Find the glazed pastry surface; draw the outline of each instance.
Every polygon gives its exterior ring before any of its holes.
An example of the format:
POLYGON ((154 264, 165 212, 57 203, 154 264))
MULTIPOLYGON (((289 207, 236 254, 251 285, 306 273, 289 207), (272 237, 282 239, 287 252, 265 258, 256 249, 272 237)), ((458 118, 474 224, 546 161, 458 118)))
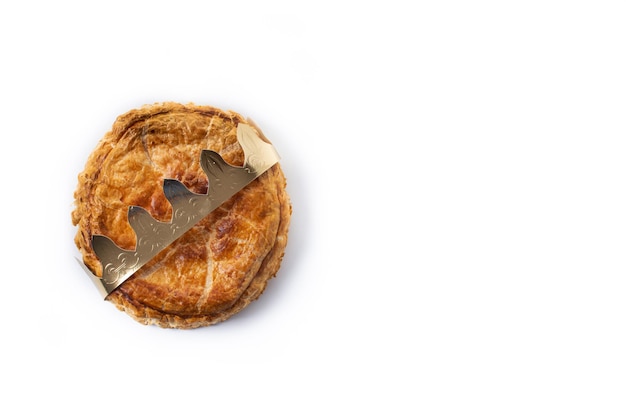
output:
MULTIPOLYGON (((269 279, 277 274, 285 249, 291 209, 284 175, 278 163, 211 213, 145 265, 106 298, 141 323, 174 328, 194 328, 220 322, 240 311, 263 292, 269 279)), ((96 275, 101 276, 101 266, 90 246, 91 238, 95 233, 107 236, 123 249, 134 250, 137 238, 127 219, 128 206, 134 205, 144 207, 158 221, 171 221, 172 209, 162 190, 163 180, 167 178, 177 179, 193 192, 206 193, 209 182, 199 163, 201 150, 206 149, 216 151, 231 165, 242 166, 244 157, 235 132, 239 123, 251 124, 237 113, 204 106, 161 103, 136 109, 120 116, 89 157, 84 170, 79 176, 72 221, 78 228, 75 240, 85 263, 96 275)))

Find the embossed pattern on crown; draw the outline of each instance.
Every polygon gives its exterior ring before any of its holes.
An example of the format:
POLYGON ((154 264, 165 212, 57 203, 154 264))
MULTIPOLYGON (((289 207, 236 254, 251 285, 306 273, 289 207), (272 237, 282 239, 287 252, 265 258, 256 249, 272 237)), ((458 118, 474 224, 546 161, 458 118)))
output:
POLYGON ((120 248, 108 237, 101 235, 93 235, 91 245, 102 265, 102 277, 95 276, 82 262, 80 263, 104 297, 108 295, 160 252, 223 203, 279 161, 279 156, 272 145, 262 140, 250 126, 240 123, 237 127, 237 139, 244 152, 244 164, 241 168, 233 166, 224 161, 218 153, 210 150, 203 150, 200 156, 200 164, 208 178, 209 186, 206 194, 199 194, 189 191, 180 181, 173 179, 164 179, 163 191, 173 210, 171 222, 164 222, 154 219, 144 208, 137 206, 130 206, 128 210, 128 221, 137 238, 135 250, 125 250, 120 248))

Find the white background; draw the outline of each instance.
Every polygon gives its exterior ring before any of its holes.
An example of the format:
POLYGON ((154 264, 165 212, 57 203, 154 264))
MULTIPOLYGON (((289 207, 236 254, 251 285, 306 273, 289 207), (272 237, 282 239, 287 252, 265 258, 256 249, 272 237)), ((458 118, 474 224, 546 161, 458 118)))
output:
POLYGON ((302 3, 211 1, 4 2, 0 9, 0 84, 3 265, 0 307, 3 322, 0 367, 0 415, 104 415, 457 416, 623 416, 626 412, 626 7, 622 1, 543 1, 310 2, 302 3), (290 238, 282 269, 261 298, 241 314, 220 325, 190 332, 141 326, 103 300, 76 263, 70 215, 77 176, 93 148, 118 115, 143 104, 169 100, 205 104, 236 111, 255 120, 280 151, 294 208, 290 238))

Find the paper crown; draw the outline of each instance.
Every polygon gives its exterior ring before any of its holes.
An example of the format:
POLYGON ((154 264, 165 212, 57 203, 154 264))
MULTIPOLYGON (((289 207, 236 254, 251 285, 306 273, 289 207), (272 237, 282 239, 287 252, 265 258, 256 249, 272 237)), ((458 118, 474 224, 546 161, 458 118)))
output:
POLYGON ((108 237, 101 235, 93 235, 91 242, 92 247, 102 266, 102 277, 95 276, 83 262, 78 261, 99 290, 103 297, 107 296, 166 247, 227 200, 278 162, 280 158, 274 147, 260 138, 250 126, 240 123, 237 127, 237 139, 244 152, 244 163, 242 167, 233 166, 225 162, 219 154, 210 150, 202 150, 200 157, 200 164, 208 179, 208 194, 199 194, 189 191, 180 181, 173 179, 164 179, 163 192, 173 208, 172 221, 162 222, 154 219, 144 208, 137 206, 130 206, 128 210, 128 221, 136 236, 136 250, 125 250, 120 248, 108 237))

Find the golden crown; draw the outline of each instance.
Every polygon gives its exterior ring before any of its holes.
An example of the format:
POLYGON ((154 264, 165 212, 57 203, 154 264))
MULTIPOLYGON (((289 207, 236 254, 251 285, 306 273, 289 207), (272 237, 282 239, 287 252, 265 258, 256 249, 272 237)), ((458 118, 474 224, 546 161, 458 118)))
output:
POLYGON ((128 221, 136 236, 136 250, 125 250, 120 248, 108 237, 101 235, 93 235, 91 242, 92 247, 102 266, 102 277, 95 276, 83 262, 78 261, 99 290, 103 297, 107 296, 166 247, 190 229, 201 220, 235 194, 278 162, 280 158, 274 147, 260 138, 250 126, 240 123, 237 127, 237 139, 244 152, 244 163, 242 167, 233 166, 224 161, 218 153, 210 150, 202 150, 200 157, 200 164, 208 178, 209 186, 206 194, 199 194, 189 191, 180 181, 173 179, 164 179, 163 192, 173 208, 172 221, 162 222, 154 219, 144 208, 137 206, 130 206, 128 210, 128 221))

